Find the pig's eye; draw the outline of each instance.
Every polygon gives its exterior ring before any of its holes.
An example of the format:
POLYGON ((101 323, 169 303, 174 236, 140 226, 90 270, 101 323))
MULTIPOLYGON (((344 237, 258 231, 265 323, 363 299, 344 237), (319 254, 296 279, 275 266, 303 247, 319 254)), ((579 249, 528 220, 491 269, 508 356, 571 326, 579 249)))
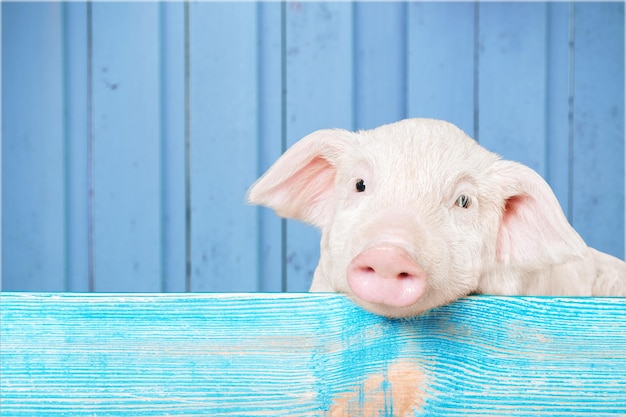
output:
POLYGON ((455 202, 455 205, 461 208, 465 209, 470 207, 472 203, 471 197, 463 194, 462 195, 461 193, 455 202))
POLYGON ((366 187, 363 179, 359 179, 356 181, 355 188, 357 192, 364 192, 366 187))

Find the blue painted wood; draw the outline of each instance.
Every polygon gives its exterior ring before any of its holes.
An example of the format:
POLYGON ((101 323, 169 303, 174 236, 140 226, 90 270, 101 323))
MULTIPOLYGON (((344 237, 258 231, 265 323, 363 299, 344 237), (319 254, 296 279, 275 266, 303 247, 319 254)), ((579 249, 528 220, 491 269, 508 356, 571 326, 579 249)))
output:
POLYGON ((314 130, 327 127, 367 128, 409 115, 450 119, 491 149, 535 167, 550 181, 570 220, 592 246, 624 257, 623 4, 362 3, 154 4, 2 3, 3 147, 2 166, 3 225, 2 266, 4 288, 87 291, 92 285, 95 290, 162 291, 256 291, 307 290, 318 256, 318 232, 304 225, 279 220, 268 210, 244 206, 245 189, 289 145, 314 130), (192 146, 186 155, 187 138, 192 146))
POLYGON ((158 291, 162 290, 161 273, 161 200, 160 171, 161 159, 159 45, 159 5, 154 3, 115 4, 111 3, 93 3, 93 60, 91 77, 93 89, 94 191, 95 291, 158 291))
POLYGON ((479 134, 478 138, 482 145, 508 159, 516 160, 529 166, 545 176, 546 164, 546 69, 547 3, 481 3, 478 8, 479 38, 478 73, 479 134))
MULTIPOLYGON (((353 28, 353 5, 349 3, 306 2, 300 3, 287 4, 286 13, 286 103, 287 109, 285 117, 287 146, 316 130, 330 127, 350 129, 354 127, 352 74, 353 68, 352 32, 353 28)), ((287 290, 292 291, 307 291, 319 257, 319 231, 298 223, 292 222, 287 224, 286 245, 287 290)))
POLYGON ((89 112, 90 105, 88 77, 88 13, 86 4, 75 2, 63 4, 64 38, 63 42, 64 54, 64 82, 65 106, 64 111, 65 145, 65 180, 66 193, 65 222, 66 232, 65 253, 66 273, 64 286, 55 289, 86 292, 90 290, 90 277, 93 272, 90 264, 89 221, 89 204, 90 172, 93 167, 92 160, 89 156, 89 143, 90 139, 89 112))
POLYGON ((407 66, 406 23, 407 3, 385 3, 362 2, 354 4, 354 72, 354 129, 369 129, 405 118, 407 113, 406 105, 407 89, 407 66))
MULTIPOLYGON (((3 252, 2 245, 2 206, 0 203, 0 291, 2 288, 2 272, 3 268, 2 257, 3 252)), ((2 175, 3 171, 2 164, 2 147, 0 144, 0 196, 2 196, 2 175)), ((0 77, 0 100, 2 100, 4 96, 2 94, 2 83, 0 77)), ((0 130, 2 125, 3 127, 2 120, 3 113, 0 110, 0 130)), ((0 24, 3 22, 2 17, 2 7, 0 4, 0 24)), ((0 49, 0 71, 2 68, 2 52, 0 49)), ((2 26, 0 29, 0 44, 2 37, 2 26)), ((1 137, 2 132, 0 136, 1 137)))
POLYGON ((438 415, 522 416, 533 415, 622 415, 626 410, 626 300, 618 298, 542 298, 470 297, 412 319, 390 320, 365 312, 343 296, 318 294, 128 295, 15 294, 0 294, 0 391, 2 416, 48 415, 78 416, 211 415, 419 416, 438 415))
POLYGON ((181 2, 165 2, 160 5, 159 15, 160 23, 160 66, 161 70, 160 81, 160 125, 162 138, 160 159, 161 171, 161 237, 162 241, 160 255, 163 291, 168 292, 183 292, 188 290, 186 269, 187 261, 186 210, 186 155, 185 151, 187 106, 185 84, 185 53, 185 5, 181 2))
POLYGON ((454 123, 471 136, 475 136, 477 126, 475 126, 475 86, 475 5, 471 3, 444 3, 410 2, 408 6, 407 49, 408 81, 406 98, 409 117, 427 117, 446 120, 454 123))
POLYGON ((257 176, 258 91, 257 86, 257 5, 253 3, 192 3, 190 7, 190 75, 191 177, 191 211, 192 229, 191 233, 192 291, 258 291, 258 277, 256 273, 258 261, 258 236, 256 208, 245 206, 244 197, 247 189, 257 176))
POLYGON ((4 288, 27 290, 56 290, 64 288, 66 272, 65 253, 66 238, 65 137, 63 50, 63 13, 61 3, 3 3, 2 24, 2 121, 2 205, 3 238, 2 271, 4 288))
POLYGON ((570 200, 571 196, 570 170, 572 127, 572 121, 571 117, 573 93, 571 89, 574 76, 573 69, 570 65, 574 58, 573 43, 573 26, 571 20, 572 7, 566 3, 555 2, 548 5, 547 38, 547 111, 546 152, 547 158, 544 176, 552 188, 570 222, 572 221, 570 200))
MULTIPOLYGON (((261 2, 258 7, 259 65, 258 98, 259 102, 258 111, 259 128, 257 137, 258 143, 257 178, 261 176, 285 150, 285 131, 283 121, 284 113, 286 109, 284 85, 285 79, 285 63, 283 51, 285 43, 283 19, 285 15, 285 4, 276 2, 261 2)), ((280 292, 286 290, 285 246, 283 241, 286 222, 276 216, 272 210, 265 208, 258 208, 258 260, 259 290, 266 292, 280 292)))
POLYGON ((573 162, 573 192, 573 224, 590 245, 618 256, 624 256, 624 154, 624 4, 620 3, 602 4, 574 4, 574 25, 576 29, 574 43, 573 162))

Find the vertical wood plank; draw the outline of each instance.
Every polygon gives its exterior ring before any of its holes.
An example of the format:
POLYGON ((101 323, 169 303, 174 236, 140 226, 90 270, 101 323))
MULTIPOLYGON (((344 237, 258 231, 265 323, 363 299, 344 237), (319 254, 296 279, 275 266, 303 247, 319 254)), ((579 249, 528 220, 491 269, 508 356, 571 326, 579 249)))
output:
POLYGON ((354 40, 356 53, 354 67, 354 95, 355 129, 368 129, 406 118, 406 90, 407 86, 406 73, 407 60, 406 55, 406 3, 373 3, 359 2, 354 5, 354 40))
POLYGON ((574 84, 573 147, 573 224, 589 245, 620 257, 624 256, 624 44, 624 3, 575 3, 574 8, 574 84))
POLYGON ((66 207, 65 218, 67 238, 65 251, 67 271, 66 291, 77 291, 84 292, 89 290, 89 260, 88 225, 89 177, 90 163, 88 155, 89 132, 88 101, 88 20, 86 3, 74 2, 63 4, 64 28, 63 46, 65 53, 65 71, 64 75, 66 144, 65 161, 66 207))
POLYGON ((161 291, 161 226, 160 163, 161 159, 159 47, 159 5, 154 3, 93 3, 93 72, 94 174, 95 194, 94 199, 95 291, 161 291))
POLYGON ((65 289, 65 225, 63 59, 62 5, 58 3, 2 3, 2 26, 2 149, 2 223, 2 248, 3 290, 17 290, 61 291, 65 289))
POLYGON ((191 246, 192 268, 192 291, 254 291, 258 289, 257 214, 256 208, 245 206, 244 194, 257 175, 258 94, 257 89, 257 6, 253 3, 191 3, 190 8, 190 65, 191 181, 192 227, 191 246))
MULTIPOLYGON (((258 115, 259 119, 258 150, 258 177, 267 170, 283 152, 283 141, 284 137, 283 124, 284 95, 283 86, 284 77, 283 66, 284 61, 283 52, 284 39, 283 13, 285 5, 278 2, 263 2, 258 5, 259 21, 259 68, 259 100, 258 115)), ((279 292, 283 290, 284 281, 283 236, 285 221, 276 216, 272 210, 259 207, 258 211, 259 261, 258 271, 260 278, 259 290, 265 292, 279 292)))
MULTIPOLYGON (((287 96, 286 130, 287 145, 291 145, 309 133, 322 128, 353 128, 353 48, 352 39, 353 17, 353 5, 349 3, 299 2, 287 4, 286 74, 287 96)), ((305 291, 309 288, 313 274, 319 258, 319 232, 311 227, 291 221, 287 226, 287 278, 289 291, 305 291)))
POLYGON ((545 178, 553 189, 566 215, 571 223, 570 201, 570 166, 571 150, 570 143, 571 131, 570 106, 572 98, 570 88, 572 81, 573 69, 570 64, 573 55, 570 40, 571 34, 570 5, 566 3, 555 2, 548 5, 547 74, 547 103, 546 116, 547 128, 546 146, 547 158, 545 178))
POLYGON ((547 5, 543 3, 480 3, 479 8, 479 41, 480 45, 479 62, 479 140, 484 146, 506 158, 524 163, 544 176, 546 171, 546 69, 547 5))
POLYGON ((160 4, 160 32, 161 54, 159 65, 161 69, 161 79, 160 114, 162 141, 161 157, 162 205, 162 238, 161 257, 163 280, 163 290, 167 292, 184 292, 186 288, 186 262, 185 189, 185 126, 186 108, 185 85, 185 33, 184 4, 180 2, 165 2, 160 4))
POLYGON ((407 30, 408 60, 408 69, 407 104, 409 117, 427 117, 441 119, 454 123, 471 136, 475 134, 474 117, 474 56, 475 20, 473 3, 434 3, 412 2, 408 4, 408 26, 407 30))
MULTIPOLYGON (((2 285, 3 280, 2 279, 3 274, 2 261, 3 250, 2 245, 2 230, 2 215, 3 211, 2 204, 0 204, 0 290, 3 288, 2 285)), ((3 179, 2 175, 3 171, 2 156, 2 145, 0 142, 0 199, 2 195, 2 191, 3 187, 2 186, 3 179)), ((2 23, 3 7, 0 3, 0 24, 2 23)), ((3 118, 2 110, 0 105, 0 126, 3 126, 2 122, 3 118)), ((0 74, 3 67, 2 64, 2 53, 0 50, 0 74)), ((0 80, 0 101, 3 97, 2 92, 2 80, 0 80)), ((0 44, 2 41, 2 29, 0 26, 0 44)))

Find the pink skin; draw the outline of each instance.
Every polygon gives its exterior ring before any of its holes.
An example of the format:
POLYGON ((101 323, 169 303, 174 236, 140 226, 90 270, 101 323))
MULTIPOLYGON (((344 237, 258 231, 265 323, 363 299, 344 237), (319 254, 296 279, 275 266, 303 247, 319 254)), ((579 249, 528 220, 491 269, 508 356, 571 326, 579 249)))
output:
POLYGON ((395 307, 406 307, 416 303, 423 294, 426 287, 426 276, 422 269, 404 249, 392 244, 381 244, 364 250, 350 262, 347 273, 348 283, 354 294, 363 301, 395 307))

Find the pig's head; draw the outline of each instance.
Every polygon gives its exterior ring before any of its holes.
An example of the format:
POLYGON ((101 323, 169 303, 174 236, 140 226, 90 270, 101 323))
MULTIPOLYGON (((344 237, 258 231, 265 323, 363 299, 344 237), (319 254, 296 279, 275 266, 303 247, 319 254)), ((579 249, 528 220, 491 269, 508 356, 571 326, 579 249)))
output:
POLYGON ((248 198, 251 203, 268 206, 284 217, 298 219, 318 227, 322 230, 321 256, 310 291, 334 291, 347 294, 360 305, 375 313, 391 317, 412 316, 474 292, 518 294, 522 287, 521 277, 529 271, 549 267, 577 256, 587 247, 567 222, 552 191, 539 175, 523 165, 502 159, 482 147, 449 122, 425 119, 409 119, 367 131, 319 130, 305 137, 288 150, 249 190, 248 198))

